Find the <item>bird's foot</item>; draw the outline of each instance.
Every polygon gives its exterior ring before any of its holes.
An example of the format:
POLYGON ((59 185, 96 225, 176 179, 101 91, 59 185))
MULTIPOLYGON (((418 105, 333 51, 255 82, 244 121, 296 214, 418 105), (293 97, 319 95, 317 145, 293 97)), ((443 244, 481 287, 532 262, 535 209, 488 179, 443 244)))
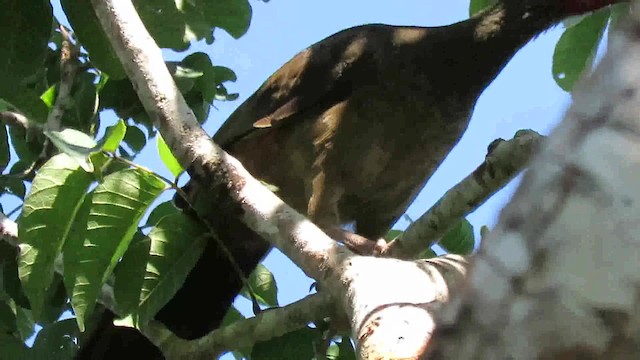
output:
POLYGON ((383 253, 387 246, 385 239, 379 239, 374 241, 362 236, 338 227, 334 227, 325 231, 331 237, 342 243, 355 253, 365 256, 378 256, 383 253))

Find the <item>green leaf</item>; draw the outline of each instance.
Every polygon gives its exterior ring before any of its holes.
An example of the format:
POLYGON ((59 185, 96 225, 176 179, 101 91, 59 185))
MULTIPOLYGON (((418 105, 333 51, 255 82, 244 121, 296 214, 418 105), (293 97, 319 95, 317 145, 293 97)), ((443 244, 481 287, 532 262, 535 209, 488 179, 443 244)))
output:
POLYGON ((196 40, 188 29, 187 23, 188 19, 186 14, 178 9, 174 0, 156 0, 151 2, 146 0, 134 0, 133 2, 137 11, 145 26, 159 47, 164 48, 169 48, 178 51, 183 51, 189 48, 189 40, 196 40))
POLYGON ((44 325, 55 322, 64 312, 68 310, 67 303, 68 299, 64 285, 63 278, 59 273, 55 273, 50 286, 49 286, 45 295, 45 305, 42 314, 38 320, 38 324, 44 325))
POLYGON ((332 360, 355 360, 356 358, 354 349, 349 337, 342 337, 340 344, 332 344, 329 348, 327 352, 327 359, 332 360))
POLYGON ((57 94, 57 89, 56 85, 51 85, 40 97, 41 99, 49 109, 53 108, 57 94))
POLYGON ((6 126, 1 126, 0 133, 0 173, 4 172, 5 169, 9 163, 10 159, 9 143, 8 139, 8 135, 7 131, 6 126))
MULTIPOLYGON (((17 127, 9 127, 9 131, 10 141, 18 157, 20 162, 24 165, 22 169, 26 168, 38 158, 43 148, 44 137, 40 137, 32 138, 31 133, 27 137, 27 133, 23 128, 17 127)), ((17 166, 14 164, 12 171, 14 174, 13 168, 17 166)))
POLYGON ((353 345, 350 339, 350 338, 345 336, 344 338, 343 336, 339 347, 339 356, 335 359, 338 360, 355 360, 356 358, 355 351, 353 347, 353 345))
POLYGON ((116 289, 128 299, 131 295, 137 296, 139 308, 137 312, 140 322, 144 324, 148 321, 172 298, 183 283, 189 273, 200 257, 206 244, 206 227, 182 214, 176 214, 163 217, 159 222, 149 233, 150 247, 146 255, 141 251, 137 251, 133 254, 127 254, 121 264, 116 279, 116 289), (135 286, 136 281, 131 281, 132 277, 143 275, 142 289, 135 286), (139 270, 143 265, 146 273, 140 274, 139 270))
POLYGON ((17 82, 13 85, 20 84, 21 80, 37 72, 44 62, 47 52, 47 45, 52 28, 53 14, 49 0, 0 0, 0 31, 3 35, 0 45, 0 78, 6 81, 6 75, 11 74, 17 82))
POLYGON ((2 176, 0 174, 0 184, 4 191, 17 196, 22 199, 24 199, 26 191, 26 187, 25 186, 24 181, 19 178, 14 177, 2 176))
POLYGON ((65 284, 71 296, 71 301, 80 329, 84 332, 85 320, 92 310, 100 289, 126 250, 137 228, 138 222, 148 207, 165 188, 165 183, 154 175, 134 169, 127 169, 106 176, 101 184, 86 197, 70 236, 64 247, 65 284))
POLYGON ((80 131, 69 128, 61 131, 51 131, 45 130, 44 133, 59 150, 65 153, 78 162, 78 163, 86 172, 93 172, 93 166, 89 160, 89 155, 99 149, 99 147, 95 141, 88 135, 80 131))
POLYGON ((418 257, 420 259, 426 259, 433 258, 438 256, 436 252, 431 248, 429 248, 421 253, 418 257))
POLYGON ((77 351, 78 347, 73 340, 80 335, 78 327, 74 319, 65 319, 48 325, 42 328, 38 334, 31 349, 36 353, 35 358, 66 359, 72 359, 77 351))
POLYGON ((473 251, 475 244, 473 229, 473 227, 470 222, 465 219, 463 219, 443 236, 439 244, 447 251, 451 253, 463 255, 469 254, 473 251))
POLYGON ((497 1, 494 0, 471 0, 469 6, 469 15, 470 17, 477 14, 478 13, 492 5, 497 1))
POLYGON ((9 298, 13 300, 16 305, 27 308, 31 308, 29 302, 23 290, 23 287, 18 275, 18 249, 10 245, 6 242, 0 242, 0 268, 2 272, 0 279, 2 282, 3 299, 9 298))
POLYGON ((0 349, 2 349, 2 354, 3 358, 10 359, 30 359, 29 354, 29 350, 24 343, 15 337, 5 333, 0 332, 0 349))
POLYGON ((102 150, 107 152, 114 153, 117 149, 120 144, 126 136, 127 126, 121 118, 116 125, 107 127, 104 138, 98 143, 102 143, 102 150))
POLYGON ((143 149, 146 144, 147 139, 145 135, 142 130, 141 130, 136 126, 127 126, 126 135, 125 133, 124 142, 128 144, 129 147, 137 153, 143 149))
POLYGON ((12 307, 4 301, 0 301, 0 333, 10 333, 12 334, 17 333, 17 324, 16 315, 12 307))
POLYGON ((163 139, 161 135, 158 135, 156 140, 158 152, 160 158, 169 171, 176 177, 181 174, 184 170, 179 163, 172 153, 163 139))
MULTIPOLYGON (((134 235, 132 240, 127 250, 114 270, 115 278, 114 294, 118 307, 121 314, 131 314, 137 311, 140 301, 140 295, 146 272, 146 267, 150 256, 151 240, 138 230, 134 235)), ((135 327, 135 319, 131 319, 133 323, 132 326, 135 327)))
POLYGON ((404 233, 404 231, 395 229, 391 229, 387 234, 385 237, 386 240, 389 241, 393 240, 404 233))
POLYGON ((223 83, 229 81, 236 81, 237 78, 235 73, 231 69, 220 66, 213 66, 209 57, 206 53, 200 52, 196 52, 186 57, 181 63, 184 66, 194 69, 199 70, 203 75, 195 80, 195 86, 202 94, 203 98, 207 103, 211 104, 218 95, 219 91, 219 86, 223 83))
MULTIPOLYGON (((33 335, 35 331, 35 324, 30 310, 19 307, 15 307, 16 315, 16 320, 20 337, 24 342, 33 335)), ((4 352, 4 348, 0 347, 2 348, 4 352)))
POLYGON ((160 220, 165 216, 179 214, 180 212, 174 205, 172 201, 167 201, 160 204, 152 210, 148 218, 145 226, 153 226, 157 225, 160 220))
POLYGON ((232 305, 225 315, 222 322, 222 326, 220 327, 224 327, 232 324, 238 321, 243 320, 246 318, 233 306, 232 305))
MULTIPOLYGON (((278 306, 277 295, 277 285, 273 275, 263 264, 258 264, 255 270, 249 275, 248 281, 255 294, 254 294, 259 303, 269 306, 278 306)), ((244 288, 241 293, 246 299, 251 299, 249 294, 246 288, 244 288)))
POLYGON ((288 360, 311 359, 314 357, 314 342, 320 339, 320 335, 317 330, 306 327, 263 342, 257 342, 254 346, 251 355, 251 360, 272 360, 276 359, 283 360, 288 360))
POLYGON ((190 41, 206 39, 209 44, 213 41, 212 30, 216 27, 222 28, 237 39, 247 31, 251 16, 251 8, 247 0, 202 0, 190 2, 177 2, 173 0, 157 0, 152 2, 141 0, 135 0, 134 4, 143 22, 158 45, 163 48, 170 48, 177 51, 185 51, 189 46, 190 41))
POLYGON ((238 38, 245 34, 248 29, 250 23, 252 12, 251 6, 247 0, 206 0, 199 1, 197 9, 201 11, 204 20, 216 27, 222 28, 230 34, 233 38, 238 38))
POLYGON ((103 31, 91 4, 89 1, 67 0, 61 0, 62 7, 75 33, 83 47, 87 49, 90 55, 92 64, 102 71, 106 72, 112 79, 124 79, 126 75, 122 66, 103 31))
POLYGON ((0 81, 0 98, 12 105, 12 107, 16 109, 27 117, 28 119, 40 124, 44 124, 46 121, 48 112, 48 108, 35 91, 20 84, 19 80, 11 74, 5 74, 2 81, 0 81))
POLYGON ((590 68, 593 63, 594 57, 599 43, 606 26, 609 15, 609 11, 606 7, 591 15, 586 17, 577 24, 566 30, 561 37, 556 45, 553 58, 553 66, 552 73, 557 84, 565 91, 571 91, 575 82, 577 81, 584 70, 590 68))
POLYGON ((55 156, 42 166, 35 177, 29 194, 25 200, 18 222, 20 238, 19 274, 30 302, 36 318, 40 316, 44 305, 45 293, 53 278, 54 268, 54 262, 68 237, 77 212, 85 196, 86 191, 92 180, 91 175, 80 169, 75 161, 65 154, 60 154, 55 156))

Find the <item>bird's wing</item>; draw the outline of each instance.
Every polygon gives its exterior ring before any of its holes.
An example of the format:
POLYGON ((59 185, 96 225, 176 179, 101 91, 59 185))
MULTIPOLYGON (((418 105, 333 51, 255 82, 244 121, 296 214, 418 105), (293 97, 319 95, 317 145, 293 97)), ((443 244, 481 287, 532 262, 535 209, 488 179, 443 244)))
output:
POLYGON ((375 57, 370 42, 376 37, 368 36, 370 31, 376 31, 377 27, 369 25, 347 29, 321 41, 299 53, 267 79, 264 84, 230 116, 214 136, 214 140, 225 149, 236 141, 262 129, 278 126, 295 115, 315 107, 330 106, 348 97, 355 82, 368 78, 367 73, 375 71, 375 57))

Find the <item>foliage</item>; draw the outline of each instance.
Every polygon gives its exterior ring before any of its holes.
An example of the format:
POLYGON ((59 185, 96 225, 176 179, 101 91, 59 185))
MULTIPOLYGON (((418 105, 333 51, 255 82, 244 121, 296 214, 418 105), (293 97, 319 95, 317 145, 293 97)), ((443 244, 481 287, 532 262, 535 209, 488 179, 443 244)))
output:
MULTIPOLYGON (((20 202, 19 215, 20 250, 0 241, 0 346, 8 358, 48 356, 68 359, 78 347, 73 341, 86 326, 104 284, 112 285, 120 311, 134 319, 134 324, 143 324, 171 298, 203 250, 203 226, 178 212, 170 202, 153 205, 162 193, 175 187, 176 179, 165 179, 134 163, 136 155, 155 137, 160 157, 175 178, 183 172, 148 117, 100 27, 89 1, 61 0, 63 11, 71 23, 74 40, 81 45, 75 78, 62 120, 63 128, 40 131, 58 100, 61 77, 59 64, 63 37, 49 2, 45 0, 0 0, 0 29, 4 35, 0 50, 0 110, 22 113, 34 127, 3 126, 0 132, 0 195, 20 202), (35 324, 43 326, 30 350, 23 344, 33 333, 35 324), (59 319, 70 310, 76 319, 59 319), (108 112, 114 112, 120 119, 104 116, 108 112), (64 265, 64 276, 59 275, 60 265, 64 265), (55 144, 58 155, 48 144, 55 144)), ((195 40, 213 44, 215 29, 220 28, 237 39, 246 32, 250 24, 251 8, 248 0, 149 1, 137 0, 133 3, 159 46, 179 52, 187 51, 195 40)), ((191 52, 180 61, 166 63, 180 90, 200 121, 205 122, 213 102, 236 100, 237 94, 227 92, 225 84, 237 78, 232 70, 213 63, 207 53, 191 52)), ((568 92, 584 67, 591 65, 609 17, 608 9, 583 18, 567 30, 558 44, 554 58, 553 74, 559 85, 568 92)), ((320 340, 318 329, 306 328, 259 344, 241 352, 254 358, 311 358, 320 340)), ((259 303, 268 307, 278 306, 276 282, 269 270, 262 265, 250 276, 250 285, 259 303)), ((469 254, 475 244, 472 226, 464 219, 441 240, 442 248, 449 252, 469 254)), ((326 353, 332 359, 355 359, 349 338, 337 337, 326 353)), ((474 14, 490 4, 491 0, 471 0, 470 13, 474 14)), ((227 323, 243 317, 234 308, 228 314, 227 323)), ((397 231, 389 234, 390 238, 400 235, 397 231)), ((436 254, 431 250, 425 257, 436 254)))

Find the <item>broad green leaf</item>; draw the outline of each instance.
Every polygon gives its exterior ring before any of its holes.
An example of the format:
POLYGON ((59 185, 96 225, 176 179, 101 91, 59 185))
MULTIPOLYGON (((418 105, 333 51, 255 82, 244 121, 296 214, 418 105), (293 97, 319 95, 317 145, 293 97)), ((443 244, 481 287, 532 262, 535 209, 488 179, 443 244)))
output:
POLYGON ((24 342, 28 339, 34 334, 35 330, 35 323, 31 311, 27 309, 20 307, 15 307, 16 315, 16 320, 20 337, 24 342))
POLYGON ((181 174, 184 170, 179 163, 172 153, 163 139, 161 135, 158 135, 156 140, 158 152, 160 158, 169 171, 176 177, 181 174))
POLYGON ((473 251, 475 244, 473 229, 473 227, 470 222, 465 219, 463 219, 444 235, 439 243, 444 249, 451 253, 463 255, 469 254, 473 251))
POLYGON ((112 157, 102 152, 97 152, 91 154, 89 158, 92 164, 94 169, 93 174, 98 182, 102 182, 103 178, 105 176, 118 171, 129 168, 130 166, 120 161, 118 161, 112 157))
POLYGON ((180 213, 180 212, 174 205, 172 201, 167 201, 160 204, 152 210, 146 222, 146 226, 153 226, 157 225, 160 220, 164 217, 170 215, 174 215, 180 213))
POLYGON ((16 315, 12 307, 4 301, 0 301, 0 333, 8 333, 13 334, 17 333, 17 326, 16 315))
POLYGON ((42 124, 46 122, 48 112, 48 108, 40 98, 39 94, 33 90, 25 86, 20 84, 18 79, 11 74, 3 75, 3 81, 0 81, 0 98, 2 99, 23 114, 30 120, 42 124))
POLYGON ((0 45, 0 78, 6 81, 6 75, 10 75, 19 81, 13 84, 19 84, 22 79, 37 72, 44 62, 47 51, 47 44, 51 33, 53 17, 51 6, 49 0, 0 0, 0 31, 3 35, 0 45))
MULTIPOLYGON (((114 271, 115 279, 114 294, 119 310, 121 314, 131 314, 137 311, 140 301, 140 295, 144 280, 147 264, 150 257, 151 240, 138 230, 134 235, 129 247, 116 267, 114 271)), ((132 322, 131 327, 135 327, 136 319, 126 319, 132 322)))
POLYGON ((16 305, 27 308, 30 308, 30 304, 24 292, 23 287, 18 275, 18 249, 5 242, 0 242, 0 268, 2 272, 0 279, 2 283, 2 298, 5 300, 9 298, 13 300, 16 305))
POLYGON ((604 8, 590 16, 586 17, 577 24, 566 30, 561 37, 556 45, 553 58, 553 66, 552 73, 557 84, 565 91, 570 91, 577 80, 585 69, 590 69, 599 43, 606 26, 609 15, 609 9, 604 8))
POLYGON ((4 171, 10 160, 10 156, 8 136, 6 126, 1 126, 0 133, 0 173, 4 172, 4 171))
POLYGON ((122 79, 117 79, 109 78, 100 92, 100 103, 99 105, 101 110, 108 109, 114 110, 118 116, 123 119, 133 118, 134 120, 138 121, 137 116, 145 112, 130 81, 126 78, 122 79))
POLYGON ((146 144, 147 140, 145 134, 136 126, 127 126, 126 135, 125 133, 124 141, 135 153, 139 152, 143 149, 146 144))
POLYGON ((128 287, 121 292, 128 294, 138 294, 138 312, 139 321, 144 324, 148 321, 172 298, 183 283, 189 273, 200 257, 206 244, 205 236, 207 229, 199 223, 182 214, 164 216, 147 236, 150 240, 150 248, 146 256, 141 252, 135 256, 126 256, 120 265, 124 268, 139 269, 141 264, 145 266, 142 288, 128 288, 135 281, 119 281, 119 279, 131 279, 131 276, 139 276, 138 271, 119 271, 116 280, 116 287, 128 287))
POLYGON ((93 166, 89 160, 90 154, 99 148, 96 142, 88 135, 80 131, 69 128, 61 131, 49 131, 45 130, 44 133, 59 150, 65 153, 78 162, 79 165, 88 172, 93 172, 93 166))
MULTIPOLYGON (((31 163, 36 160, 42 151, 43 147, 43 137, 37 137, 33 139, 31 133, 28 134, 23 128, 17 127, 9 127, 10 142, 13 146, 14 150, 18 156, 20 162, 24 163, 23 169, 29 167, 31 163)), ((12 173, 16 173, 12 166, 12 173)), ((15 168, 17 165, 13 164, 15 168)))
POLYGON ((476 14, 490 6, 496 2, 495 0, 471 0, 469 6, 469 15, 470 17, 476 14))
POLYGON ((15 177, 10 177, 0 176, 0 185, 4 191, 17 196, 22 199, 24 199, 26 192, 26 188, 23 180, 19 178, 15 177))
POLYGON ((117 149, 120 144, 126 136, 127 126, 121 118, 115 125, 107 127, 106 132, 104 138, 99 142, 102 143, 102 150, 108 152, 114 153, 117 149))
POLYGON ((122 79, 126 77, 124 70, 101 27, 90 2, 89 1, 67 0, 61 0, 62 7, 76 35, 81 43, 88 51, 91 57, 92 64, 109 75, 113 79, 122 79))
POLYGON ((160 48, 169 48, 178 51, 183 51, 189 48, 190 40, 197 40, 189 31, 187 24, 188 19, 186 15, 177 8, 174 0, 156 0, 152 2, 145 0, 134 0, 133 2, 140 17, 151 35, 160 48))
POLYGON ((68 237, 77 212, 92 181, 92 176, 81 169, 75 161, 65 154, 60 154, 53 157, 41 167, 33 181, 29 195, 26 197, 18 223, 20 238, 19 274, 35 315, 37 319, 43 310, 45 294, 53 278, 54 270, 54 262, 68 237))
POLYGON ((68 299, 64 285, 63 278, 59 273, 55 273, 50 286, 49 286, 45 295, 45 302, 42 314, 37 320, 40 325, 44 325, 55 322, 68 309, 67 304, 68 299))
POLYGON ((248 29, 250 23, 252 12, 251 6, 247 0, 206 0, 198 2, 197 8, 201 13, 206 21, 216 27, 222 28, 235 38, 238 38, 245 34, 248 29))
POLYGON ((245 317, 233 306, 232 305, 225 315, 222 322, 222 327, 230 325, 238 321, 245 319, 245 317))
POLYGON ((314 342, 320 339, 321 334, 315 329, 306 327, 263 342, 259 342, 254 345, 251 355, 251 360, 274 360, 272 359, 287 360, 312 359, 314 356, 314 342))
POLYGON ((355 360, 356 358, 355 351, 353 347, 353 345, 350 339, 351 338, 344 336, 346 337, 343 337, 339 346, 339 356, 335 359, 338 360, 355 360))
POLYGON ((202 0, 190 2, 177 2, 173 0, 157 0, 153 2, 141 0, 135 0, 134 5, 145 25, 159 46, 163 48, 170 48, 177 51, 184 51, 189 47, 190 41, 205 39, 210 45, 213 41, 213 31, 214 27, 222 28, 237 39, 247 31, 251 16, 251 8, 247 0, 202 0))
MULTIPOLYGON (((259 264, 250 275, 248 281, 251 287, 255 293, 254 294, 259 303, 269 306, 278 306, 277 295, 277 285, 273 275, 263 264, 259 264)), ((250 295, 245 287, 241 293, 246 298, 250 299, 250 295)))
POLYGON ((64 247, 65 285, 71 297, 71 301, 80 329, 84 331, 85 319, 92 310, 100 289, 126 250, 137 228, 138 222, 148 207, 165 188, 165 183, 154 175, 134 169, 127 169, 106 176, 101 184, 87 196, 79 213, 82 217, 75 222, 72 234, 64 247))
POLYGON ((72 359, 78 348, 74 341, 80 334, 78 327, 74 319, 64 319, 48 325, 42 328, 36 337, 31 350, 36 353, 35 358, 66 359, 72 359))
POLYGON ((202 76, 195 79, 195 86, 202 94, 205 101, 211 105, 218 94, 220 85, 225 82, 230 81, 236 81, 236 75, 232 70, 221 66, 213 66, 209 57, 206 53, 200 52, 196 52, 186 57, 181 63, 184 66, 198 70, 202 73, 202 76))
POLYGON ((211 105, 204 98, 203 94, 197 89, 193 89, 184 95, 185 100, 194 113, 194 115, 200 124, 204 123, 208 116, 211 105))
POLYGON ((3 358, 8 359, 30 359, 29 353, 30 354, 29 350, 24 343, 15 337, 5 333, 0 332, 0 349, 2 349, 2 354, 3 358))

